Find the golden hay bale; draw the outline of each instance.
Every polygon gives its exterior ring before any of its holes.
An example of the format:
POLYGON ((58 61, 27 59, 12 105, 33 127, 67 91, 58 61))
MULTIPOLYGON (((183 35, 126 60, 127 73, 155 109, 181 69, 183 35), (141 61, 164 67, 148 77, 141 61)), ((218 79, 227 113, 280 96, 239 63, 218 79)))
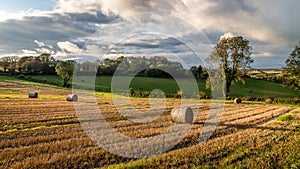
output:
POLYGON ((190 123, 190 125, 193 121, 193 110, 189 107, 176 107, 172 109, 171 114, 171 119, 173 122, 180 123, 190 123))
POLYGON ((242 103, 242 99, 240 98, 235 98, 234 101, 235 104, 241 104, 242 103))
POLYGON ((36 92, 29 92, 28 95, 29 98, 38 98, 38 93, 36 92))
POLYGON ((69 94, 68 96, 67 94, 66 100, 68 101, 72 101, 77 102, 78 100, 78 96, 75 94, 69 94))
POLYGON ((273 98, 267 98, 265 101, 266 104, 272 104, 273 102, 273 98))

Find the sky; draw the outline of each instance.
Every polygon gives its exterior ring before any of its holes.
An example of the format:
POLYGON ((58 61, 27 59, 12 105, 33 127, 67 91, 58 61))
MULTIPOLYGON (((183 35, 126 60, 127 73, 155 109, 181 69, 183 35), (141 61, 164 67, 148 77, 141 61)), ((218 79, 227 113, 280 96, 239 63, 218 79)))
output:
POLYGON ((281 68, 285 66, 284 62, 300 40, 300 0, 262 0, 167 0, 88 0, 84 1, 72 0, 11 0, 0 2, 0 57, 13 55, 24 56, 32 55, 36 56, 43 53, 51 53, 55 58, 60 59, 68 58, 86 60, 102 57, 109 57, 114 58, 120 55, 129 56, 155 56, 159 55, 166 56, 172 60, 181 59, 188 65, 196 65, 207 56, 212 48, 222 37, 241 36, 249 40, 252 47, 252 56, 255 61, 251 66, 255 68, 281 68))
POLYGON ((52 10, 55 3, 53 2, 55 1, 47 0, 26 0, 25 1, 19 0, 11 0, 9 1, 1 1, 0 4, 0 10, 2 11, 11 12, 26 11, 31 9, 42 10, 52 10))

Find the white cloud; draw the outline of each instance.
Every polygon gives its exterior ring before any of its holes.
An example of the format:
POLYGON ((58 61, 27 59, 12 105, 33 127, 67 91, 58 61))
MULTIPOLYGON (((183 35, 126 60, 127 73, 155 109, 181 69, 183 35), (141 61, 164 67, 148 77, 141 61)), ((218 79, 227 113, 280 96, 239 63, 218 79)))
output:
POLYGON ((52 45, 48 44, 44 43, 46 42, 41 42, 37 40, 34 40, 34 44, 35 42, 39 47, 40 48, 48 49, 49 50, 54 48, 52 45))
POLYGON ((0 22, 4 23, 9 20, 21 20, 25 18, 26 17, 51 17, 51 15, 55 12, 51 11, 47 11, 35 10, 30 9, 26 11, 10 12, 8 12, 0 10, 0 22))
POLYGON ((0 22, 5 22, 6 20, 13 19, 19 19, 23 17, 23 14, 17 13, 9 13, 5 11, 1 11, 0 9, 0 14, 1 18, 0 16, 0 22))
POLYGON ((220 40, 224 38, 228 38, 236 36, 234 35, 230 32, 228 32, 226 33, 220 37, 220 40))
POLYGON ((86 48, 85 52, 84 50, 83 53, 91 55, 96 55, 97 56, 98 55, 99 57, 99 54, 103 53, 103 48, 102 50, 99 46, 95 45, 87 45, 86 48))
POLYGON ((65 53, 76 54, 81 53, 82 51, 77 45, 68 41, 64 41, 66 42, 58 42, 57 45, 61 50, 61 51, 65 53))
POLYGON ((87 13, 91 14, 96 15, 96 12, 101 10, 100 3, 100 1, 98 0, 90 0, 86 1, 74 0, 55 0, 56 4, 56 11, 63 13, 87 13))
POLYGON ((37 51, 24 49, 19 52, 22 56, 25 55, 35 55, 38 53, 36 52, 37 51))
POLYGON ((53 55, 56 57, 64 57, 69 56, 67 57, 82 56, 86 56, 99 57, 101 53, 102 55, 103 53, 103 49, 96 45, 88 45, 83 48, 80 48, 75 44, 69 41, 64 41, 66 42, 58 42, 57 45, 59 49, 55 52, 53 52, 53 55))
POLYGON ((36 48, 37 52, 41 53, 45 53, 52 54, 55 52, 50 50, 51 49, 45 48, 38 48, 37 50, 36 48))
POLYGON ((35 43, 40 47, 44 47, 45 45, 45 43, 43 42, 39 42, 38 40, 34 40, 34 44, 35 43))

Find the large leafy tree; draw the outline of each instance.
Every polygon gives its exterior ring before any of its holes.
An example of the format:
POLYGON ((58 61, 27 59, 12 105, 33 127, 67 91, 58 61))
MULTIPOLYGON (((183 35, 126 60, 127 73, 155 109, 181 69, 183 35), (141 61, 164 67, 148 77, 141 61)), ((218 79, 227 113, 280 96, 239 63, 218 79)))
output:
MULTIPOLYGON (((224 69, 226 81, 226 95, 228 95, 231 84, 238 81, 243 81, 241 82, 245 83, 245 81, 243 77, 245 70, 251 68, 250 64, 253 63, 253 59, 251 57, 251 52, 252 48, 249 44, 249 41, 245 39, 241 36, 235 36, 237 37, 232 37, 222 38, 214 48, 209 58, 210 61, 215 61, 219 63, 220 63, 220 68, 224 69)), ((209 81, 211 79, 208 79, 208 83, 209 81)))
POLYGON ((294 83, 288 85, 293 85, 297 87, 299 87, 300 85, 300 41, 299 43, 294 49, 288 58, 285 62, 286 64, 285 75, 286 79, 286 83, 294 83))
POLYGON ((63 81, 63 87, 66 87, 68 83, 68 82, 71 78, 73 75, 75 64, 75 62, 70 60, 66 60, 68 61, 61 61, 57 62, 57 64, 55 68, 57 75, 61 77, 63 81))

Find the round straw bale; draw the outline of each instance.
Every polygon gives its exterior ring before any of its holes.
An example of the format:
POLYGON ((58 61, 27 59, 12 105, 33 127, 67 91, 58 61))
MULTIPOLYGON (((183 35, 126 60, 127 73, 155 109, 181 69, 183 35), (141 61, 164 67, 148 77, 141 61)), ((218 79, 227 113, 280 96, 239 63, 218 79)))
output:
POLYGON ((29 98, 38 98, 38 93, 36 92, 29 92, 28 95, 29 98))
POLYGON ((273 102, 273 98, 267 98, 265 101, 266 104, 272 104, 273 102))
POLYGON ((75 94, 69 94, 68 96, 67 94, 66 100, 69 101, 76 101, 74 102, 78 101, 78 96, 75 94))
POLYGON ((235 98, 234 101, 235 104, 241 104, 242 103, 242 99, 240 98, 235 98))
POLYGON ((173 122, 180 123, 190 123, 190 125, 193 121, 193 110, 189 107, 176 107, 172 109, 171 114, 171 119, 173 122))

